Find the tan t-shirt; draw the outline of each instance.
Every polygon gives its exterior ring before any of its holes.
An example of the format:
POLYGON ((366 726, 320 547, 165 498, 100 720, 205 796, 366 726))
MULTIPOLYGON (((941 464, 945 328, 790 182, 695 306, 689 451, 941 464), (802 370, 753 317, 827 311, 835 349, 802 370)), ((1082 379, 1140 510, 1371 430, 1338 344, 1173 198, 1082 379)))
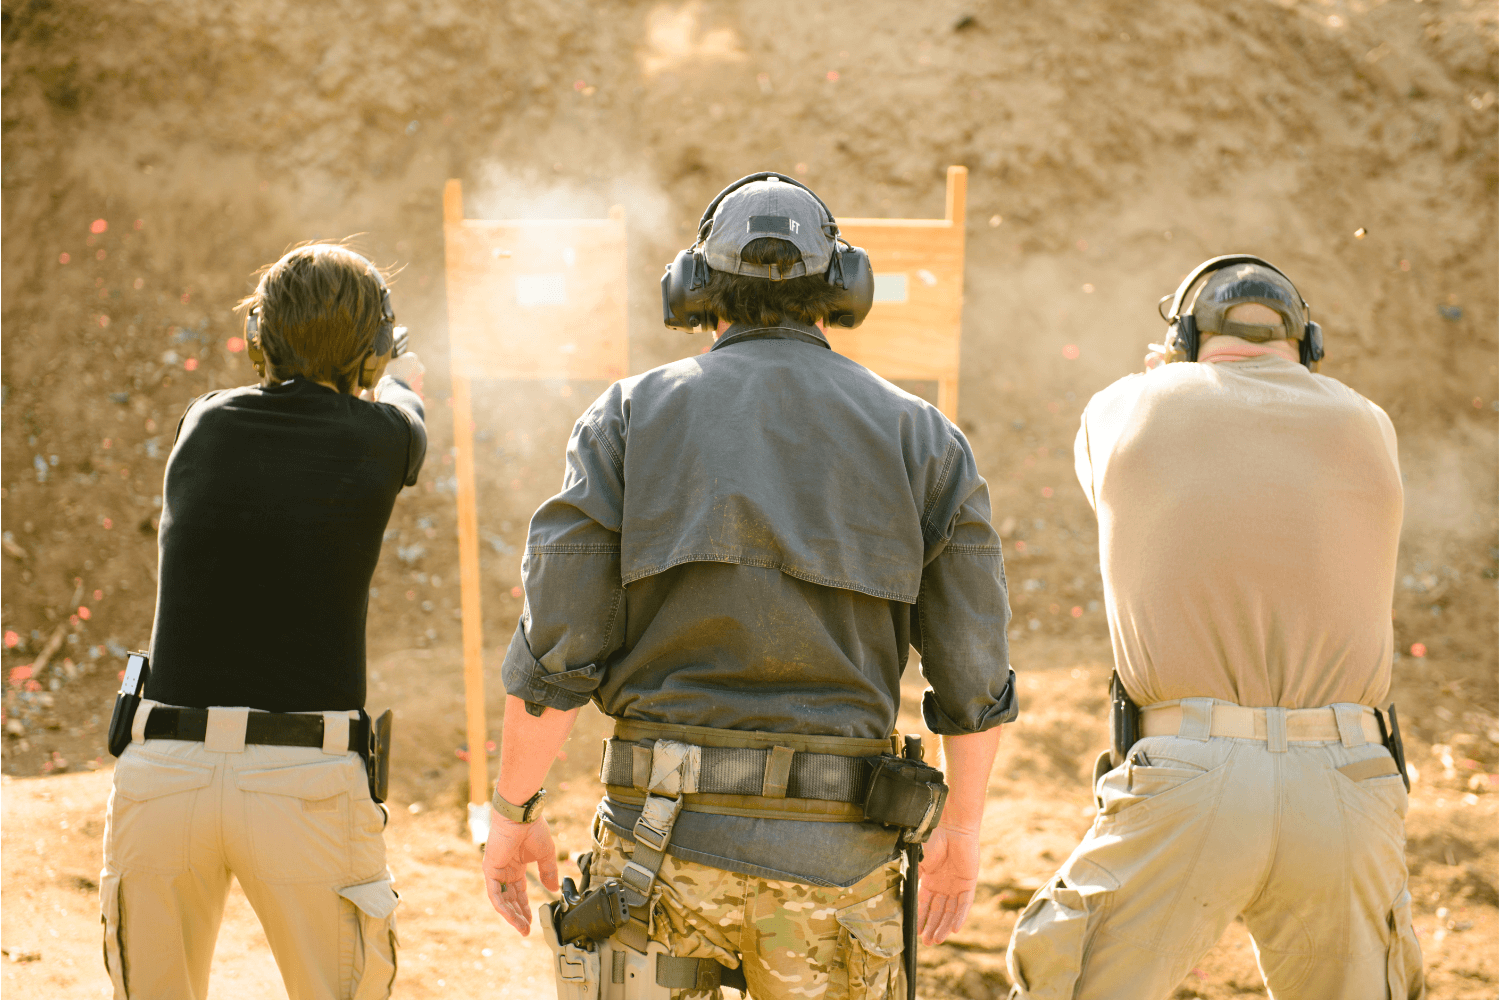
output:
POLYGON ((1388 692, 1393 648, 1391 605, 1403 500, 1394 429, 1385 411, 1342 384, 1282 358, 1265 356, 1236 362, 1172 364, 1121 379, 1093 397, 1083 415, 1074 453, 1078 477, 1098 515, 1103 582, 1116 665, 1129 694, 1140 705, 1187 697, 1213 697, 1247 706, 1315 707, 1341 702, 1376 705, 1388 692))

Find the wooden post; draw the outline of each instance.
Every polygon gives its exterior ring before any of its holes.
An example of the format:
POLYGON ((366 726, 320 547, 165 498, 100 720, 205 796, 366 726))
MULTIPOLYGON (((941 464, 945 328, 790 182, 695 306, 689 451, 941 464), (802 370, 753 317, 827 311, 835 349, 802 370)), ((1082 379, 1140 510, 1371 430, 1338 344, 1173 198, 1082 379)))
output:
MULTIPOLYGON (((945 207, 945 219, 955 228, 960 261, 965 261, 965 222, 967 179, 967 168, 960 165, 949 165, 946 176, 945 207)), ((953 421, 957 422, 958 379, 955 372, 955 377, 938 380, 938 407, 953 421)))
MULTIPOLYGON (((452 376, 452 405, 456 454, 457 503, 467 741, 469 756, 469 777, 470 827, 476 841, 480 840, 475 806, 486 807, 490 797, 486 755, 487 727, 484 676, 482 611, 470 379, 454 365, 452 376)), ((445 186, 443 200, 445 225, 462 224, 463 215, 461 181, 451 178, 445 186)), ((457 287, 454 255, 447 253, 447 283, 450 303, 457 287)), ((483 812, 485 831, 487 836, 488 812, 483 812)))
POLYGON ((508 380, 615 380, 626 376, 628 364, 625 209, 612 206, 606 219, 538 220, 485 220, 464 218, 461 182, 450 178, 444 189, 444 231, 450 360, 452 376, 467 735, 470 752, 469 828, 475 843, 483 843, 488 834, 490 786, 487 772, 480 559, 471 379, 487 384, 508 380))
POLYGON ((957 420, 965 250, 966 167, 954 165, 947 169, 944 218, 920 219, 841 218, 841 235, 868 251, 875 274, 875 304, 861 328, 851 330, 831 329, 826 332, 833 349, 888 379, 931 381, 937 384, 937 407, 952 420, 957 420))

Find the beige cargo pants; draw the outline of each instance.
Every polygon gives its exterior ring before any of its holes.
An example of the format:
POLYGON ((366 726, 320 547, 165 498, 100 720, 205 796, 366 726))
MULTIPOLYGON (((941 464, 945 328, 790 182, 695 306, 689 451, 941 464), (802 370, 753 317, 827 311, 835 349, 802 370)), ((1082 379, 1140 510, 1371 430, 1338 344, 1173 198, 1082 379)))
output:
MULTIPOLYGON (((885 864, 849 888, 831 888, 755 878, 668 856, 660 870, 652 898, 650 936, 676 957, 713 959, 731 968, 742 965, 751 996, 759 1000, 902 1000, 905 996, 902 925, 900 860, 885 864)), ((635 845, 603 827, 596 830, 595 854, 590 870, 594 885, 621 874, 635 845)), ((703 991, 673 990, 675 999, 709 996, 703 991)))
POLYGON ((1407 794, 1398 774, 1354 780, 1337 769, 1361 761, 1389 762, 1389 752, 1346 723, 1342 739, 1311 741, 1281 739, 1211 737, 1212 699, 1186 699, 1178 735, 1145 737, 1130 755, 1144 754, 1147 767, 1129 761, 1100 777, 1095 790, 1101 806, 1094 825, 1054 879, 1038 892, 1019 918, 1006 956, 1016 995, 1034 1000, 1158 1000, 1169 996, 1236 916, 1242 916, 1254 940, 1259 965, 1273 1000, 1416 1000, 1424 995, 1421 955, 1413 930, 1404 849, 1407 794))
POLYGON ((208 743, 140 739, 148 702, 136 716, 137 739, 117 761, 107 813, 101 895, 105 961, 116 999, 201 1000, 207 995, 211 958, 232 876, 237 879, 261 921, 291 1000, 341 1000, 389 997, 396 970, 395 894, 387 867, 382 833, 387 814, 370 799, 363 759, 348 750, 244 744, 242 715, 235 744, 232 715, 227 736, 211 709, 208 743))

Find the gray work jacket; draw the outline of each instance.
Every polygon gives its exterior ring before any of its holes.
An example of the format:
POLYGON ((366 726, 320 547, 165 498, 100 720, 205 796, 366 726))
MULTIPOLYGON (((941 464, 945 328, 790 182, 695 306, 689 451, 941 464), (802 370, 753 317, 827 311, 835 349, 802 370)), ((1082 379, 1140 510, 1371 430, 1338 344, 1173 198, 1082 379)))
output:
MULTIPOLYGON (((575 708, 592 697, 611 716, 717 728, 883 738, 894 729, 908 649, 917 646, 925 679, 924 720, 936 734, 977 733, 1016 717, 1005 631, 1009 617, 999 540, 990 524, 988 491, 965 437, 937 409, 833 351, 815 327, 785 322, 776 328, 730 327, 710 351, 613 384, 579 419, 568 444, 563 489, 533 517, 523 564, 526 606, 502 668, 506 689, 534 707, 575 708)), ((843 859, 841 875, 860 877, 894 853, 893 834, 864 826, 755 819, 726 839, 722 817, 685 813, 673 838, 679 856, 764 876, 843 884, 808 872, 746 861, 759 835, 768 838, 764 860, 786 858, 787 827, 822 827, 821 834, 870 842, 843 859), (692 849, 699 826, 737 847, 735 858, 692 849)))

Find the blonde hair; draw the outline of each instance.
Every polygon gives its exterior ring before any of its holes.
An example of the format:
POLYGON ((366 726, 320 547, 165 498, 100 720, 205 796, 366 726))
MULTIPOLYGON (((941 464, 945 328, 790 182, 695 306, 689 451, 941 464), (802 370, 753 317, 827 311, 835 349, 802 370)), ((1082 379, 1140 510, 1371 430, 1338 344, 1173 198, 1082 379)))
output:
POLYGON ((374 349, 375 339, 383 319, 382 284, 386 277, 373 263, 342 243, 317 242, 298 246, 261 271, 256 290, 237 305, 245 314, 257 310, 257 337, 266 359, 267 373, 280 382, 298 376, 334 385, 340 392, 349 392, 357 382, 362 362, 374 349))

